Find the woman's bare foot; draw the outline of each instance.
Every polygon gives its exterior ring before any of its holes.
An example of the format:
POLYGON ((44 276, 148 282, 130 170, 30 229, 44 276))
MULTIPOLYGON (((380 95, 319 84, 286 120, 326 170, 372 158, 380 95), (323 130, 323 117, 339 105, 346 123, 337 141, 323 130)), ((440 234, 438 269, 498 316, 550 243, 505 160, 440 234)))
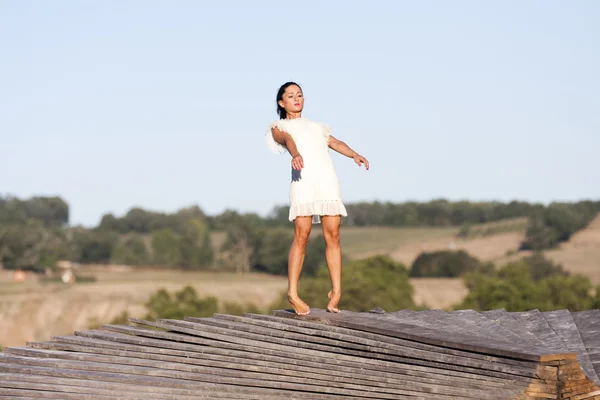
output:
POLYGON ((341 297, 341 293, 336 293, 335 296, 332 290, 330 290, 328 294, 328 299, 329 297, 330 301, 327 307, 328 310, 333 313, 338 313, 341 311, 337 308, 341 297))
POLYGON ((293 296, 293 295, 288 294, 288 300, 297 315, 306 315, 310 314, 310 308, 306 303, 302 301, 298 295, 293 296))

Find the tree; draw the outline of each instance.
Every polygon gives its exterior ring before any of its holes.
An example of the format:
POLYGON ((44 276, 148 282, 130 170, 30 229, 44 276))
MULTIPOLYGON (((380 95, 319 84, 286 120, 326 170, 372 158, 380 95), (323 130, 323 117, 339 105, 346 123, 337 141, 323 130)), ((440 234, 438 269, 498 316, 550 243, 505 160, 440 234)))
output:
POLYGON ((466 273, 478 270, 482 272, 492 270, 493 266, 489 264, 484 264, 476 258, 470 255, 464 250, 453 251, 445 250, 440 251, 423 252, 414 261, 410 270, 410 277, 459 277, 466 273))
POLYGON ((138 235, 135 234, 128 237, 123 241, 119 242, 114 248, 111 255, 111 262, 115 264, 132 265, 148 265, 150 262, 150 255, 146 246, 142 238, 138 235))
POLYGON ((34 197, 25 201, 14 197, 0 197, 0 224, 24 224, 31 220, 41 222, 44 227, 61 227, 67 224, 69 220, 69 206, 61 197, 34 197))
POLYGON ((200 298, 194 288, 187 286, 172 295, 163 288, 150 297, 146 305, 148 313, 145 319, 151 320, 155 320, 159 318, 168 319, 184 319, 184 317, 212 317, 218 310, 218 302, 216 298, 211 296, 203 298, 200 298))
MULTIPOLYGON (((401 309, 412 309, 416 308, 412 298, 413 289, 408 280, 408 272, 405 266, 395 262, 386 256, 377 256, 366 259, 348 262, 343 266, 342 281, 342 296, 339 308, 346 310, 362 312, 380 307, 388 311, 393 311, 401 309)), ((331 284, 328 269, 323 265, 319 270, 315 278, 300 280, 300 295, 306 303, 313 307, 326 309, 328 301, 327 294, 331 288, 331 284)), ((272 307, 288 309, 290 307, 285 292, 276 304, 272 307)))
POLYGON ((178 236, 169 228, 163 228, 152 233, 153 264, 167 266, 179 266, 182 261, 182 257, 180 244, 178 236))
POLYGON ((235 268, 236 272, 246 273, 251 271, 252 266, 258 264, 259 250, 262 244, 262 240, 265 230, 260 217, 255 214, 251 214, 241 215, 234 211, 224 213, 220 222, 226 228, 226 239, 222 246, 221 250, 227 252, 229 263, 235 268))
POLYGON ((569 275, 561 267, 545 259, 540 254, 507 264, 493 274, 485 275, 477 272, 466 275, 465 280, 469 293, 463 301, 454 308, 459 309, 472 309, 480 311, 501 308, 511 311, 524 311, 532 309, 538 309, 544 311, 567 308, 572 311, 591 309, 600 306, 600 286, 594 289, 589 278, 578 275, 569 275))
POLYGON ((182 227, 179 241, 181 256, 181 264, 184 268, 193 269, 209 266, 213 261, 213 255, 212 246, 210 240, 210 233, 208 225, 202 219, 189 219, 180 223, 182 227))
POLYGON ((82 228, 72 230, 71 247, 72 245, 72 260, 82 263, 110 263, 113 250, 117 243, 119 238, 117 233, 111 232, 107 232, 96 230, 90 230, 82 228))
POLYGON ((63 230, 47 228, 43 226, 41 221, 31 220, 23 225, 8 225, 0 228, 0 262, 6 269, 20 269, 41 272, 48 268, 54 268, 58 260, 67 255, 68 249, 66 236, 63 230))

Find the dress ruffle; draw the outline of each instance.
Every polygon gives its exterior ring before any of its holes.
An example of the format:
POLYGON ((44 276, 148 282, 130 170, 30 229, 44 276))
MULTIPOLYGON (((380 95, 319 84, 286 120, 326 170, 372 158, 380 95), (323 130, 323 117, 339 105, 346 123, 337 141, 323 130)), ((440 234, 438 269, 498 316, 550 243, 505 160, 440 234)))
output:
POLYGON ((325 201, 316 201, 305 203, 295 203, 290 207, 289 214, 289 220, 292 221, 299 216, 312 216, 312 222, 316 224, 321 222, 320 216, 332 216, 336 215, 347 216, 346 208, 341 200, 327 200, 325 201))
POLYGON ((277 154, 282 154, 286 152, 286 147, 277 142, 273 137, 272 130, 275 126, 281 130, 283 130, 280 125, 280 121, 273 121, 270 125, 265 135, 266 144, 270 151, 277 154))

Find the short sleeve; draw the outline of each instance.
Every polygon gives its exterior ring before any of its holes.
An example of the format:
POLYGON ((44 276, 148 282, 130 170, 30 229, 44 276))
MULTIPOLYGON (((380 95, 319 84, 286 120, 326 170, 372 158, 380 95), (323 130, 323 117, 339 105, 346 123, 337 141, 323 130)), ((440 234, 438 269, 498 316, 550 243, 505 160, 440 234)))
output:
POLYGON ((285 152, 286 148, 275 140, 272 133, 272 129, 276 127, 282 130, 281 126, 279 121, 273 121, 270 125, 265 135, 265 139, 269 150, 277 154, 281 154, 285 152))
POLYGON ((329 126, 323 123, 320 123, 321 127, 322 125, 324 135, 326 139, 327 143, 329 143, 329 141, 331 134, 331 130, 329 126))

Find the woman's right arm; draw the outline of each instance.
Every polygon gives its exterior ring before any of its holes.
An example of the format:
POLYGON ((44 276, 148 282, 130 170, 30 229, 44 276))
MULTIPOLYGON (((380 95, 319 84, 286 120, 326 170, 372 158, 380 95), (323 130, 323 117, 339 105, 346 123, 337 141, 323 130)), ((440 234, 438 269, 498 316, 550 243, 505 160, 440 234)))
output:
POLYGON ((286 147, 288 151, 292 157, 292 167, 297 170, 301 170, 304 166, 302 157, 299 152, 296 145, 294 140, 290 134, 286 132, 282 132, 279 128, 275 127, 271 129, 274 140, 278 143, 286 147))

